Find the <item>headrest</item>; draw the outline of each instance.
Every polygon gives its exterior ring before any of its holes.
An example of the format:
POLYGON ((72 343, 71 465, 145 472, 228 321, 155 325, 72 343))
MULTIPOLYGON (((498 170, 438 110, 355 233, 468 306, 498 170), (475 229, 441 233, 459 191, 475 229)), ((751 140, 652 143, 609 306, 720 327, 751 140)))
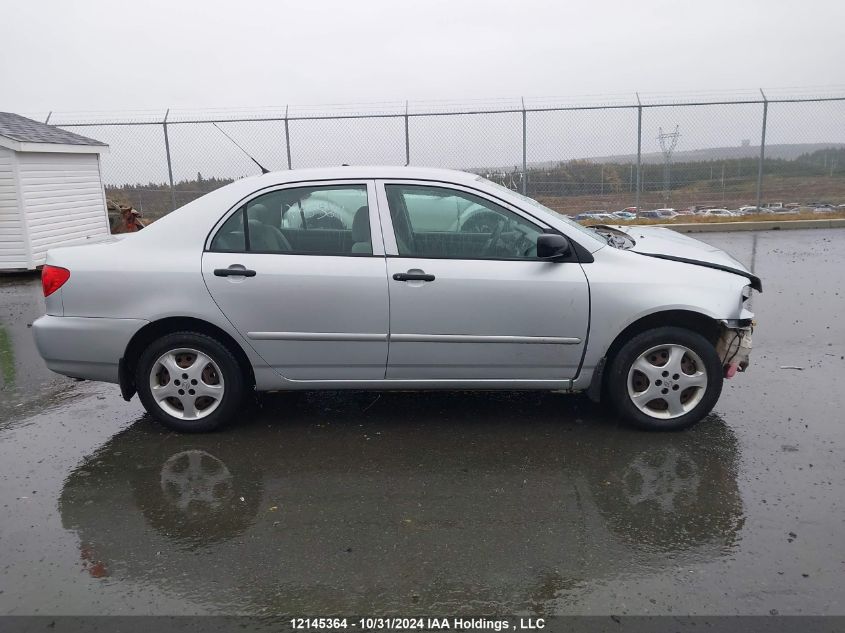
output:
POLYGON ((366 205, 359 208, 356 212, 353 221, 351 231, 351 236, 353 243, 362 242, 370 242, 371 238, 368 206, 366 205))
POLYGON ((278 213, 274 214, 268 207, 261 203, 260 203, 249 206, 249 216, 258 220, 263 223, 278 227, 279 223, 279 217, 278 213))

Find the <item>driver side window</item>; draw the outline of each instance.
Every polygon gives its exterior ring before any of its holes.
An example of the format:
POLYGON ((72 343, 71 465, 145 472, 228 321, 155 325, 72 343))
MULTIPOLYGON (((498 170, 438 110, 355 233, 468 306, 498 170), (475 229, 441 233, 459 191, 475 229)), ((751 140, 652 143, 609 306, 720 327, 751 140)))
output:
POLYGON ((387 184, 385 188, 400 256, 428 258, 477 259, 536 259, 536 245, 538 236, 543 233, 542 229, 518 215, 490 201, 466 192, 431 186, 387 184))

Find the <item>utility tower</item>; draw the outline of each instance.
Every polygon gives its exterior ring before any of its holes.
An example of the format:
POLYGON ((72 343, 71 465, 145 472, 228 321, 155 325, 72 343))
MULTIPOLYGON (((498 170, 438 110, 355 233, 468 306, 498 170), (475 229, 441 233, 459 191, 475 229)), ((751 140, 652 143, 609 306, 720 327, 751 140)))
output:
POLYGON ((658 140, 664 157, 664 194, 665 206, 669 206, 670 202, 671 182, 671 165, 672 155, 678 141, 679 135, 679 127, 677 124, 674 132, 664 133, 662 127, 659 128, 658 140))

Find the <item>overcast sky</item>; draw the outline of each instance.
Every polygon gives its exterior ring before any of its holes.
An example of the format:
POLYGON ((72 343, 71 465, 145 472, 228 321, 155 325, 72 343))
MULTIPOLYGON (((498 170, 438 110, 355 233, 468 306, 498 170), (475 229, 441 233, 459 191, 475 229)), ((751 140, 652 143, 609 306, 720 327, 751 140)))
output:
POLYGON ((439 0, 275 1, 146 0, 142 2, 45 0, 5 1, 0 26, 0 109, 20 112, 221 107, 424 100, 596 95, 638 91, 671 93, 694 90, 845 85, 844 1, 840 0, 633 0, 485 1, 439 0))

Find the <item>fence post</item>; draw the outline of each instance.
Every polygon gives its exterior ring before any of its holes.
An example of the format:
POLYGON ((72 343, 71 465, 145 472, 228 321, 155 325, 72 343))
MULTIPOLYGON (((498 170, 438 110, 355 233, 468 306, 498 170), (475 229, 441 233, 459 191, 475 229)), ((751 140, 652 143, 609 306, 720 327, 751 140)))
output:
POLYGON ((760 210, 762 191, 762 181, 764 165, 767 121, 768 100, 761 88, 760 92, 763 98, 763 112, 762 127, 760 149, 758 169, 756 201, 756 206, 758 211, 760 210))
POLYGON ((638 93, 636 93, 638 103, 637 108, 638 115, 637 120, 637 152, 636 175, 636 185, 635 204, 637 217, 639 216, 640 210, 640 200, 642 184, 641 175, 641 152, 642 130, 642 107, 638 93))
POLYGON ((527 165, 527 114, 524 102, 524 97, 522 97, 522 184, 521 188, 523 195, 527 195, 527 182, 528 178, 527 165))
POLYGON ((292 169, 291 162, 291 154, 290 143, 289 126, 288 113, 289 105, 286 105, 285 116, 284 120, 285 136, 286 149, 287 165, 289 170, 292 169))
POLYGON ((406 99, 405 116, 404 114, 405 138, 405 149, 406 161, 405 166, 409 166, 410 162, 409 133, 409 121, 408 106, 408 102, 406 99))
POLYGON ((50 119, 52 115, 52 111, 50 111, 47 116, 45 122, 45 124, 49 124, 50 119))
POLYGON ((169 143, 168 126, 169 108, 168 108, 165 115, 163 123, 163 127, 167 162, 170 188, 171 198, 171 211, 176 209, 175 193, 170 148, 169 143))

